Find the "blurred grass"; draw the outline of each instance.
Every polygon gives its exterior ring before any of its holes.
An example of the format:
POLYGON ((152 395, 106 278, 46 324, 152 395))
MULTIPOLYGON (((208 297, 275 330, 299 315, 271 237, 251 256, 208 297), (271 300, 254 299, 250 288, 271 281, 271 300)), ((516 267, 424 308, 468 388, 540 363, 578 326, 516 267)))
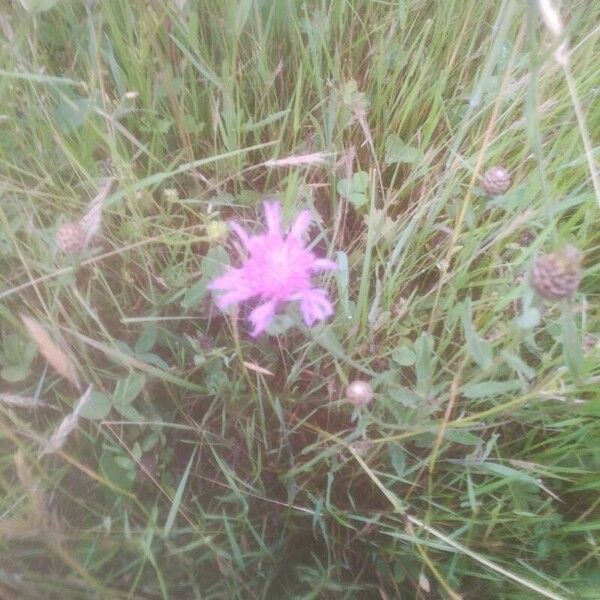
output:
MULTIPOLYGON (((327 1, 188 0, 183 9, 168 1, 59 2, 51 10, 33 15, 16 3, 1 8, 0 147, 0 312, 2 389, 14 402, 0 401, 1 454, 0 595, 7 598, 536 598, 598 598, 600 425, 598 415, 597 205, 580 128, 563 71, 552 56, 557 44, 547 33, 533 2, 327 1), (311 232, 321 253, 337 258, 341 270, 324 281, 336 299, 336 318, 305 333, 295 328, 256 341, 214 309, 204 287, 226 257, 217 224, 232 217, 259 223, 260 199, 279 195, 287 219, 305 206, 320 220, 311 232), (554 248, 565 240, 585 251, 585 280, 572 305, 548 306, 538 326, 521 328, 513 319, 527 303, 527 283, 520 278, 537 250, 554 248), (82 380, 96 387, 94 408, 57 454, 38 458, 40 449, 77 402, 77 393, 45 366, 19 320, 19 312, 37 319, 69 353, 82 380), (59 224, 79 218, 108 173, 118 180, 106 207, 101 242, 73 261, 57 253, 53 239, 59 224), (377 393, 373 405, 352 422, 343 387, 357 377, 370 379, 377 393), (481 172, 499 163, 512 171, 515 185, 492 202, 478 190, 481 172), (339 181, 366 172, 365 204, 357 210, 337 193, 339 181), (315 152, 330 155, 325 165, 269 167, 266 161, 315 152)), ((572 0, 560 6, 570 43, 570 66, 597 162, 600 121, 597 3, 572 0)))

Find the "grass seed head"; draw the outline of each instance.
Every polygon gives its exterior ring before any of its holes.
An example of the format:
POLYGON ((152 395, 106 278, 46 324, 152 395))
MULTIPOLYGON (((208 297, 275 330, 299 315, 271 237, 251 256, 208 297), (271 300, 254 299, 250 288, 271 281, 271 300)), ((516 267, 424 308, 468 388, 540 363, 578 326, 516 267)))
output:
POLYGON ((55 238, 56 244, 59 250, 67 254, 74 255, 78 254, 84 249, 86 242, 86 234, 80 223, 76 222, 69 222, 61 226, 58 230, 55 238))
POLYGON ((346 399, 352 404, 356 406, 367 406, 373 400, 374 394, 373 390, 370 384, 363 380, 354 380, 349 385, 346 392, 346 399))
POLYGON ((577 290, 582 278, 582 270, 581 266, 582 256, 579 250, 570 245, 560 250, 538 256, 533 263, 530 277, 532 286, 539 296, 548 300, 559 300, 571 297, 577 290))
POLYGON ((490 196, 496 196, 504 194, 509 188, 512 181, 510 172, 502 166, 495 166, 486 171, 483 176, 483 188, 486 194, 490 196))

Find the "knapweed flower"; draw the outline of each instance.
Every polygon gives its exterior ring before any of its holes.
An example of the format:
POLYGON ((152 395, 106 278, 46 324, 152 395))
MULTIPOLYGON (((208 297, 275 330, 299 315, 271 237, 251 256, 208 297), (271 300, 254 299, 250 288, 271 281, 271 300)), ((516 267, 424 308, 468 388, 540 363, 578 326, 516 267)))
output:
POLYGON ((274 317, 277 311, 285 302, 298 301, 304 321, 309 326, 328 317, 334 312, 325 290, 313 287, 310 276, 318 271, 336 269, 336 264, 328 259, 318 258, 306 247, 302 237, 309 227, 311 219, 310 211, 304 210, 297 217, 286 235, 282 235, 279 202, 264 202, 264 208, 267 230, 264 234, 249 236, 240 225, 234 222, 229 225, 240 239, 248 254, 241 267, 231 269, 210 283, 208 288, 222 293, 215 299, 220 309, 256 297, 261 303, 250 312, 249 319, 253 327, 251 334, 256 336, 265 330, 274 317))

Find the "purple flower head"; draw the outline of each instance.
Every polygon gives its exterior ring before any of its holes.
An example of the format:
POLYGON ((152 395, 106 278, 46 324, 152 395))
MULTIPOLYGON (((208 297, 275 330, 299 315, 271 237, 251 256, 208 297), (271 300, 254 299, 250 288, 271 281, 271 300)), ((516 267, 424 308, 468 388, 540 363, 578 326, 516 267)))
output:
POLYGON ((266 233, 250 237, 238 223, 231 223, 231 227, 246 248, 248 255, 241 267, 230 270, 210 283, 209 289, 221 292, 216 301, 220 309, 255 297, 263 301, 249 314, 249 320, 253 326, 252 335, 257 336, 269 325, 281 304, 291 301, 299 301, 301 313, 306 324, 310 326, 332 314, 333 308, 324 289, 312 287, 311 274, 323 270, 336 269, 336 264, 329 260, 316 257, 304 244, 302 236, 308 229, 311 219, 310 211, 304 210, 297 217, 286 235, 282 235, 281 229, 280 206, 278 202, 264 202, 264 209, 267 226, 266 233))

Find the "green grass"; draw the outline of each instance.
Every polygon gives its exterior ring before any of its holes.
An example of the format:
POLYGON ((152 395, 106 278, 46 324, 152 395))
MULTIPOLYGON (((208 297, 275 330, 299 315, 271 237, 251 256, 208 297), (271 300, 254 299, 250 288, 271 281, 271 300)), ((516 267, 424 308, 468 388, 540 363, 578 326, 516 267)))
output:
POLYGON ((59 0, 50 11, 32 15, 14 1, 1 11, 0 82, 0 389, 0 597, 33 599, 126 598, 298 598, 600 598, 600 439, 599 350, 591 344, 599 330, 598 201, 590 165, 598 165, 600 124, 599 1, 569 0, 560 6, 570 50, 567 70, 554 59, 558 42, 548 33, 533 1, 474 2, 419 0, 190 0, 181 12, 174 1, 114 0, 92 3, 59 0), (310 232, 320 253, 338 260, 339 271, 322 279, 335 301, 336 317, 312 329, 303 328, 292 311, 278 336, 249 337, 244 315, 220 315, 204 286, 236 252, 230 240, 218 234, 220 222, 233 218, 259 229, 262 198, 279 196, 287 221, 306 206, 320 219, 310 232), (514 318, 532 300, 524 274, 536 252, 553 250, 567 241, 584 251, 585 278, 572 302, 548 304, 539 323, 525 326, 514 318), (35 318, 69 356, 84 387, 94 386, 94 400, 59 450, 40 457, 41 450, 76 404, 80 393, 44 361, 18 316, 35 318), (60 224, 80 218, 108 171, 116 178, 97 242, 74 259, 57 252, 54 236, 60 224), (515 183, 506 195, 491 201, 479 189, 481 173, 494 164, 510 169, 515 183), (377 394, 370 407, 356 415, 344 399, 345 385, 357 378, 370 380, 377 394), (328 154, 324 164, 273 166, 267 162, 315 152, 328 154), (354 205, 337 193, 356 172, 354 205))

